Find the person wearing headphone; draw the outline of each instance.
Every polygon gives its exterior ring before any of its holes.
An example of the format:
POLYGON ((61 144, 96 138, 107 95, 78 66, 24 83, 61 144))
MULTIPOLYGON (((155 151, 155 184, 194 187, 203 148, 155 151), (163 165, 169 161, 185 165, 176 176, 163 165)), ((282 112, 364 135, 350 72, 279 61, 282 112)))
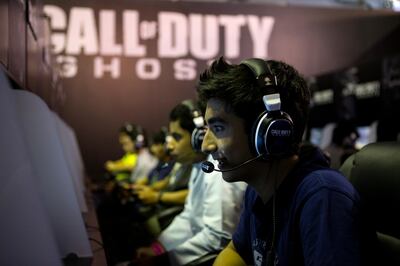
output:
POLYGON ((131 172, 134 168, 136 164, 137 160, 137 151, 135 145, 135 141, 137 137, 138 132, 136 131, 135 126, 129 123, 125 123, 119 130, 119 141, 121 146, 125 153, 119 160, 113 161, 110 160, 105 163, 105 167, 108 172, 113 174, 117 181, 128 179, 131 172))
MULTIPOLYGON (((169 153, 166 147, 166 140, 167 132, 166 128, 162 128, 162 129, 155 133, 152 137, 150 148, 151 153, 158 161, 157 165, 145 176, 139 177, 134 183, 130 184, 131 183, 124 184, 123 188, 125 188, 129 196, 134 192, 138 190, 144 190, 159 191, 163 189, 168 186, 170 174, 175 172, 171 170, 175 167, 175 162, 169 153)), ((152 199, 154 196, 148 193, 138 197, 139 198, 152 203, 156 203, 156 201, 153 202, 152 199), (147 199, 148 196, 151 199, 147 199)))
MULTIPOLYGON (((192 262, 206 255, 219 251, 227 244, 236 225, 245 188, 245 184, 230 184, 223 181, 220 173, 205 174, 201 169, 201 163, 208 158, 200 149, 205 130, 202 113, 194 102, 186 100, 176 106, 170 113, 169 132, 170 137, 167 142, 171 154, 177 162, 184 164, 192 163, 192 169, 189 181, 189 190, 183 210, 161 234, 151 246, 139 248, 136 253, 137 259, 133 265, 174 265, 184 265, 192 262)), ((168 195, 164 193, 159 195, 160 201, 164 201, 168 195)))
POLYGON ((135 143, 138 133, 136 129, 136 126, 130 123, 125 123, 119 130, 119 142, 124 152, 124 154, 120 159, 116 160, 109 160, 105 162, 104 167, 107 171, 105 175, 106 179, 106 183, 102 186, 106 195, 110 195, 115 191, 119 184, 123 183, 128 181, 132 171, 135 167, 137 163, 138 156, 136 147, 135 143))
POLYGON ((141 185, 145 185, 153 187, 159 190, 165 186, 166 181, 165 177, 167 177, 171 171, 175 163, 166 147, 166 138, 168 133, 166 128, 162 128, 153 135, 150 147, 150 153, 158 159, 158 164, 149 172, 148 176, 144 176, 138 179, 135 184, 141 185))
POLYGON ((132 218, 133 222, 145 224, 149 232, 153 235, 159 234, 164 223, 159 223, 159 214, 164 210, 168 211, 168 216, 166 216, 166 223, 183 208, 184 199, 180 194, 175 202, 171 196, 169 202, 159 203, 159 193, 164 193, 165 191, 180 190, 184 190, 184 195, 187 189, 188 177, 191 171, 181 171, 181 165, 175 162, 167 148, 166 139, 168 134, 167 130, 164 126, 159 132, 154 133, 151 140, 150 151, 158 160, 158 164, 150 171, 148 175, 140 178, 134 184, 127 184, 125 187, 125 196, 135 202, 132 205, 132 218), (177 209, 174 213, 172 208, 177 209), (173 182, 175 186, 170 185, 173 182))
POLYGON ((374 231, 364 224, 367 221, 362 219, 362 210, 358 193, 344 176, 328 167, 328 163, 320 150, 311 146, 301 145, 303 132, 307 122, 310 99, 310 92, 305 81, 293 67, 283 62, 253 58, 245 60, 236 65, 227 63, 222 57, 213 62, 200 76, 197 92, 201 103, 206 105, 205 118, 207 129, 201 149, 210 154, 218 163, 217 167, 211 163, 205 163, 203 169, 208 172, 220 171, 224 180, 228 182, 245 181, 248 185, 239 224, 229 244, 218 256, 214 265, 366 265, 364 244, 374 242, 374 231))

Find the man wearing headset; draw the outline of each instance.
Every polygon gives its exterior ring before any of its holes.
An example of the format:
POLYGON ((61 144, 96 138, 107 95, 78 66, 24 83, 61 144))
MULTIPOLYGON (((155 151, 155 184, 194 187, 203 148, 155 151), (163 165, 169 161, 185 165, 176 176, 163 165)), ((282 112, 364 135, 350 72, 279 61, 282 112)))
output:
POLYGON ((245 195, 245 200, 239 224, 229 244, 218 256, 214 265, 355 265, 365 265, 363 249, 364 237, 374 239, 373 231, 365 229, 361 215, 359 195, 348 181, 340 173, 330 169, 322 153, 314 147, 300 145, 307 119, 310 99, 310 93, 305 81, 294 68, 282 62, 253 59, 246 60, 237 65, 231 65, 221 57, 201 74, 198 86, 198 94, 201 102, 206 105, 205 119, 208 128, 201 149, 210 154, 218 163, 218 170, 209 162, 205 167, 205 171, 221 171, 224 180, 228 182, 244 181, 249 185, 245 195))
POLYGON ((201 169, 201 164, 208 156, 200 151, 204 128, 204 119, 199 110, 192 101, 183 101, 170 112, 169 133, 170 137, 167 141, 167 145, 176 161, 182 163, 192 163, 193 165, 189 181, 189 193, 183 210, 161 234, 151 247, 140 248, 137 252, 137 260, 133 265, 184 265, 211 253, 219 251, 229 242, 232 233, 237 223, 244 192, 246 187, 245 183, 230 184, 223 181, 220 173, 205 174, 201 169))

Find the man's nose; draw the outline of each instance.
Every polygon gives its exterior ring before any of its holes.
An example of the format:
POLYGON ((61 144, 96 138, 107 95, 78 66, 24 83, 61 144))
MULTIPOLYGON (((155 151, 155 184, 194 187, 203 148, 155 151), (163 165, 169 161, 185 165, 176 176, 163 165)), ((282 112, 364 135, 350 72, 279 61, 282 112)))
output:
POLYGON ((173 140, 169 139, 166 143, 166 145, 165 143, 166 150, 171 151, 173 150, 175 146, 173 142, 173 140))
POLYGON ((174 149, 174 145, 172 143, 168 143, 166 146, 166 149, 170 151, 172 151, 174 149))
POLYGON ((214 139, 210 130, 208 128, 207 130, 203 140, 201 148, 202 150, 202 152, 209 154, 217 150, 217 146, 215 143, 214 139))

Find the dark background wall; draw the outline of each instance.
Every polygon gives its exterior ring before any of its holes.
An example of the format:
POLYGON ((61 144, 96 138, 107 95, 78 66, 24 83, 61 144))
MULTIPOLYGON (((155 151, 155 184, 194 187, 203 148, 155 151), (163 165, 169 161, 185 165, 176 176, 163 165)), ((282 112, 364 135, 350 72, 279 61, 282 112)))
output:
MULTIPOLYGON (((399 31, 400 15, 391 12, 344 9, 329 9, 232 3, 207 3, 140 1, 121 0, 117 1, 76 1, 46 0, 47 10, 54 10, 49 13, 54 38, 64 36, 69 44, 56 50, 64 78, 65 101, 60 111, 61 115, 76 132, 87 168, 91 175, 100 175, 105 160, 118 157, 121 153, 117 138, 117 131, 121 124, 127 121, 142 125, 150 133, 167 124, 169 110, 181 100, 195 97, 195 86, 198 75, 211 59, 222 55, 234 63, 239 63, 241 59, 258 56, 282 60, 293 65, 307 77, 320 75, 349 67, 359 63, 397 53, 399 40, 393 34, 399 31), (199 42, 204 45, 208 42, 217 43, 217 51, 203 56, 194 53, 190 50, 179 55, 166 57, 159 53, 158 46, 162 35, 166 36, 169 32, 163 31, 159 16, 163 12, 172 12, 185 22, 189 22, 189 17, 196 14, 203 22, 212 14, 211 21, 220 19, 222 15, 234 17, 243 23, 241 27, 231 28, 231 36, 237 36, 237 40, 226 38, 226 28, 219 24, 214 29, 211 24, 205 29, 173 29, 171 38, 187 35, 183 45, 199 42), (124 47, 124 40, 135 31, 139 31, 138 44, 146 48, 146 54, 130 56, 123 52, 111 55, 101 50, 103 39, 111 45, 124 47), (249 15, 256 23, 273 20, 273 26, 269 41, 255 43, 251 36, 249 15), (142 62, 153 63, 160 67, 160 74, 156 78, 146 79, 140 76, 137 69, 142 62), (123 15, 126 10, 138 11, 138 27, 133 23, 123 26, 123 15), (96 63, 114 64, 115 72, 105 71, 101 77, 96 77, 96 63), (76 50, 72 49, 80 40, 92 37, 89 46, 82 45, 76 50), (73 15, 77 7, 88 12, 85 18, 73 15), (175 64, 183 63, 187 72, 177 72, 175 64), (104 22, 104 13, 115 14, 115 18, 104 22), (211 34, 213 29, 219 31, 214 37, 210 36, 204 39, 205 33, 211 34), (55 10, 64 15, 65 19, 57 19, 55 10), (238 52, 232 55, 235 44, 238 52), (260 50, 255 50, 256 45, 262 46, 260 50), (94 21, 93 28, 87 21, 94 21), (178 74, 183 74, 185 79, 179 78, 178 74), (108 24, 110 31, 104 31, 108 24), (155 32, 152 25, 156 25, 155 32)), ((258 36, 268 36, 268 25, 259 28, 258 36)), ((150 64, 141 69, 150 73, 153 69, 150 64)))

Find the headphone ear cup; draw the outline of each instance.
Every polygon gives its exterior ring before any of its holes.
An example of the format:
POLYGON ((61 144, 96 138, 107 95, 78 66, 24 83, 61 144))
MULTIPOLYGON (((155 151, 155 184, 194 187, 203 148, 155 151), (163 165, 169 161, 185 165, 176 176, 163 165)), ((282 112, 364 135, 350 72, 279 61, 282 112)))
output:
POLYGON ((263 111, 258 117, 253 124, 252 129, 252 131, 250 135, 250 141, 253 151, 257 156, 261 154, 269 155, 265 147, 264 140, 264 136, 268 127, 268 125, 271 119, 267 117, 267 111, 263 111))
POLYGON ((251 133, 252 139, 253 147, 257 155, 263 154, 267 157, 281 157, 290 153, 292 149, 293 137, 293 122, 287 114, 283 112, 270 112, 264 111, 259 117, 253 125, 252 134, 251 133))
POLYGON ((206 128, 204 127, 200 127, 194 129, 191 136, 191 144, 193 149, 197 152, 201 152, 201 148, 204 137, 206 133, 206 128))
POLYGON ((135 143, 137 149, 139 149, 143 148, 145 143, 145 139, 144 135, 140 133, 141 134, 138 134, 135 141, 136 141, 136 145, 135 143))

